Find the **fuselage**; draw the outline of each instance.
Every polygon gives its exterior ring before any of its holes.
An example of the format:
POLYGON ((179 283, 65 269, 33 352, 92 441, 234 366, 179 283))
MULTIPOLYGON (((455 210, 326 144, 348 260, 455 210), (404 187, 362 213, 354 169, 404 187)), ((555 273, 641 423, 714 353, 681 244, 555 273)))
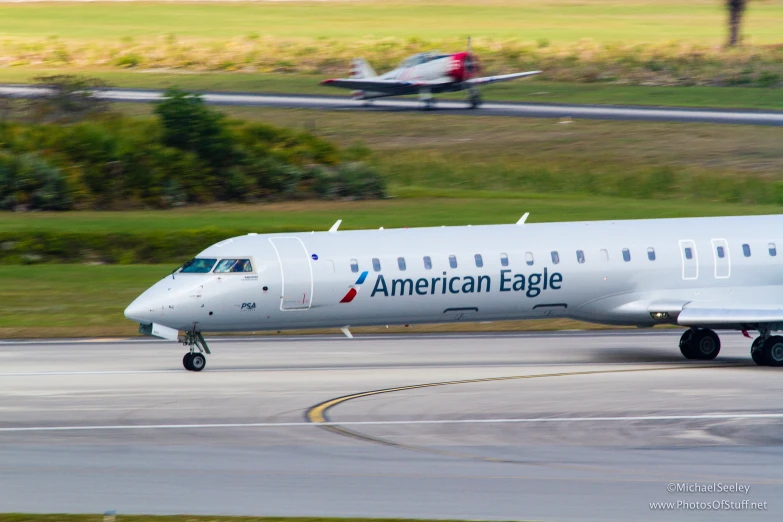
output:
POLYGON ((162 279, 129 306, 125 316, 144 324, 156 323, 179 330, 211 332, 275 330, 301 328, 503 320, 563 317, 608 324, 650 326, 676 318, 676 311, 688 304, 737 303, 738 307, 783 305, 783 256, 776 251, 783 243, 783 216, 759 216, 421 228, 275 234, 253 234, 227 239, 208 248, 195 257, 213 267, 204 273, 175 273, 162 279), (216 273, 214 269, 224 260, 246 260, 243 271, 216 273))
MULTIPOLYGON (((417 54, 405 60, 399 67, 377 76, 373 79, 383 81, 392 81, 409 82, 412 86, 418 82, 438 82, 429 88, 433 93, 452 92, 467 89, 465 82, 476 75, 480 70, 478 57, 472 53, 462 52, 451 54, 429 53, 417 54)), ((352 96, 356 99, 369 99, 393 96, 393 93, 362 91, 355 91, 352 96)))
POLYGON ((459 83, 469 79, 479 72, 478 58, 471 53, 462 52, 453 54, 422 53, 409 58, 397 68, 377 77, 382 80, 395 80, 415 82, 420 81, 431 81, 440 79, 459 83))

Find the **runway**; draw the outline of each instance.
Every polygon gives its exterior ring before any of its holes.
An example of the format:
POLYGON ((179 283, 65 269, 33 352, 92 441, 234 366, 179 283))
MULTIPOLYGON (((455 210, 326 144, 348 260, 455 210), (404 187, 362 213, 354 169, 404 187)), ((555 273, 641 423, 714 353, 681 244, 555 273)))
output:
MULTIPOLYGON (((687 109, 674 107, 618 106, 532 103, 486 102, 477 110, 468 109, 464 101, 440 100, 436 104, 435 113, 470 116, 487 116, 591 119, 612 120, 665 121, 703 123, 766 125, 783 126, 783 111, 728 110, 710 109, 687 109)), ((201 95, 207 103, 218 105, 259 106, 327 110, 415 112, 421 112, 421 101, 410 99, 379 99, 366 106, 345 96, 319 96, 214 92, 205 92, 201 95)), ((119 102, 156 102, 162 97, 162 91, 129 89, 110 89, 100 92, 100 97, 119 102)), ((27 97, 40 96, 41 88, 22 85, 0 85, 0 94, 27 97)))
POLYGON ((779 492, 783 482, 783 370, 753 366, 748 355, 750 341, 737 333, 723 333, 723 351, 714 362, 685 361, 677 350, 678 331, 635 331, 452 335, 423 335, 214 338, 206 370, 197 374, 181 369, 182 345, 150 340, 0 341, 0 512, 57 512, 180 513, 242 515, 390 517, 520 520, 693 520, 780 519, 783 513, 779 492), (650 506, 654 502, 686 503, 665 514, 650 506), (731 492, 714 492, 717 485, 734 488, 731 492), (726 501, 725 508, 712 509, 713 501, 726 501))

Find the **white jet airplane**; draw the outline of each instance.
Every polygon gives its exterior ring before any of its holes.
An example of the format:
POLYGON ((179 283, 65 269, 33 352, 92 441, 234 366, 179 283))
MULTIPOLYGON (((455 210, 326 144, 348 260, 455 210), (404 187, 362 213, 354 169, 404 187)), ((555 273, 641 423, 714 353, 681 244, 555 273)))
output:
POLYGON ((478 88, 483 85, 511 80, 538 74, 542 71, 532 71, 485 77, 475 77, 480 71, 480 61, 470 48, 469 39, 467 51, 451 54, 446 54, 435 52, 417 54, 405 59, 399 67, 379 76, 364 59, 355 59, 352 63, 352 77, 345 79, 330 79, 322 81, 323 85, 353 90, 352 97, 358 100, 369 100, 383 97, 407 95, 418 95, 423 102, 425 110, 433 108, 434 102, 433 94, 468 90, 470 107, 477 108, 482 102, 478 88))
POLYGON ((525 224, 527 214, 514 225, 338 231, 339 221, 327 232, 288 234, 252 234, 228 239, 211 246, 143 293, 125 311, 126 317, 140 323, 140 332, 182 342, 190 349, 182 361, 188 370, 200 371, 206 364, 205 354, 211 353, 201 333, 339 327, 350 338, 349 326, 507 320, 562 317, 607 324, 649 327, 659 324, 686 326, 678 347, 687 359, 710 360, 719 355, 720 341, 715 329, 759 331, 751 347, 752 358, 758 365, 783 366, 783 336, 770 334, 783 330, 783 254, 778 256, 778 245, 783 245, 783 216, 635 220, 604 222, 525 224))

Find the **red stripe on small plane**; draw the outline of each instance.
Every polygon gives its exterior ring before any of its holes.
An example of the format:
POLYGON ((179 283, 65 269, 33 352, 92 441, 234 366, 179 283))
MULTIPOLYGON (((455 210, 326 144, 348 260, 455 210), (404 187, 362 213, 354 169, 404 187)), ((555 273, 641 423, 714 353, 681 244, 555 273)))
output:
POLYGON ((355 288, 351 288, 348 292, 342 299, 339 303, 348 303, 352 301, 356 296, 357 295, 357 291, 355 288))

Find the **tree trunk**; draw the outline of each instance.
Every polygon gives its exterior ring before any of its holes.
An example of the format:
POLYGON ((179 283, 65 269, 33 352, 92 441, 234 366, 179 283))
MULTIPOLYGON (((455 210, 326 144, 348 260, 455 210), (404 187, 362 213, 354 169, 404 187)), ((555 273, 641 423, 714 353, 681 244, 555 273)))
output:
POLYGON ((729 11, 729 35, 728 46, 731 47, 736 46, 740 40, 740 30, 742 14, 746 6, 746 0, 728 0, 727 4, 729 11))

